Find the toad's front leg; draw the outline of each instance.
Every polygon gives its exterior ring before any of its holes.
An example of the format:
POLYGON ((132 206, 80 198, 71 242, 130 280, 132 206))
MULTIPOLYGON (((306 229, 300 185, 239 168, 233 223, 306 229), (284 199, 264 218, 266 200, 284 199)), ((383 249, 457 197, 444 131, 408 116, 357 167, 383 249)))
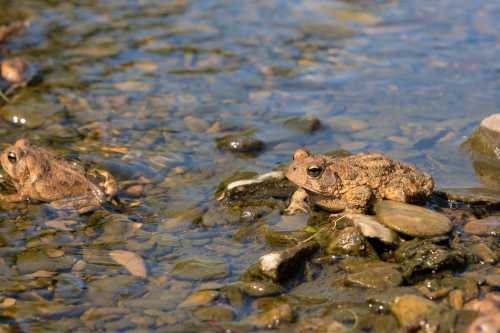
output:
POLYGON ((285 213, 290 215, 294 214, 298 212, 309 213, 310 209, 308 202, 307 203, 308 196, 307 192, 303 189, 299 187, 293 194, 290 200, 290 202, 289 206, 285 209, 285 213))
POLYGON ((15 193, 13 194, 6 195, 0 194, 0 201, 11 202, 11 203, 18 202, 26 201, 29 198, 23 194, 17 193, 15 193))
POLYGON ((357 213, 366 213, 371 203, 374 198, 373 192, 371 188, 367 186, 359 186, 345 193, 346 208, 345 209, 346 212, 357 213))

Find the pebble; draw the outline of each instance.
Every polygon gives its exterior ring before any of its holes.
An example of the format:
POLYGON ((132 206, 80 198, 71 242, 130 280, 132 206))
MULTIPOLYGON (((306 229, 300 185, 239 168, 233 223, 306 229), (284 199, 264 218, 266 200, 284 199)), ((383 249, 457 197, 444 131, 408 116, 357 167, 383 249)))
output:
POLYGON ((353 224, 357 227, 364 236, 370 238, 375 238, 387 244, 395 245, 399 243, 399 237, 395 232, 381 224, 375 217, 367 215, 361 214, 348 213, 344 215, 347 219, 351 220, 353 224))
POLYGON ((446 234, 452 229, 452 222, 444 215, 422 207, 399 202, 385 200, 377 203, 375 207, 376 215, 379 222, 397 232, 410 236, 424 238, 438 236, 446 234))
POLYGON ((187 116, 184 118, 184 122, 186 126, 191 132, 198 133, 206 132, 209 128, 210 126, 208 122, 200 118, 192 116, 187 116))
POLYGON ((19 58, 13 58, 15 59, 3 60, 1 63, 1 76, 7 81, 14 83, 20 83, 25 80, 25 73, 27 69, 28 65, 23 59, 19 58))
POLYGON ((476 235, 481 236, 495 236, 500 235, 500 216, 490 216, 485 218, 471 221, 464 225, 464 231, 467 233, 476 235))
POLYGON ((247 136, 237 135, 226 135, 226 136, 216 139, 216 143, 218 148, 232 153, 248 153, 253 154, 261 152, 265 148, 264 142, 255 138, 247 136))
POLYGON ((397 297, 396 298, 391 306, 391 310, 398 320, 401 326, 408 329, 415 328, 419 327, 420 321, 428 314, 436 309, 438 306, 431 301, 419 296, 413 295, 405 295, 397 297))
POLYGON ((179 306, 180 308, 204 305, 208 304, 214 300, 220 294, 216 291, 210 290, 204 290, 200 291, 197 291, 192 294, 182 302, 179 306))
POLYGON ((181 279, 203 281, 225 278, 229 273, 228 267, 226 265, 223 260, 201 257, 193 257, 178 262, 175 264, 171 273, 174 276, 181 279))
POLYGON ((288 128, 297 132, 307 134, 311 134, 320 129, 321 125, 320 121, 316 116, 308 115, 304 117, 295 117, 288 119, 284 121, 284 125, 288 128))

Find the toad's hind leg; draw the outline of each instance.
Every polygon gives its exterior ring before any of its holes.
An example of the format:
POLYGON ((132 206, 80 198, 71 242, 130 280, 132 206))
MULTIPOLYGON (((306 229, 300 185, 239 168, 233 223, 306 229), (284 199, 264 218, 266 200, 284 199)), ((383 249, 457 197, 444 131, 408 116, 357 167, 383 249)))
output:
POLYGON ((371 203, 374 198, 373 192, 370 187, 366 186, 359 186, 349 191, 345 195, 345 200, 347 204, 345 211, 355 213, 366 213, 371 203))
POLYGON ((414 198, 417 192, 417 188, 414 182, 413 182, 407 177, 402 176, 393 178, 384 188, 382 192, 384 199, 407 203, 408 202, 413 202, 415 198, 414 198))
POLYGON ((90 212, 99 208, 101 204, 101 202, 97 197, 93 196, 80 196, 78 197, 68 198, 52 201, 50 204, 51 207, 56 209, 71 212, 76 212, 80 214, 84 214, 90 212))

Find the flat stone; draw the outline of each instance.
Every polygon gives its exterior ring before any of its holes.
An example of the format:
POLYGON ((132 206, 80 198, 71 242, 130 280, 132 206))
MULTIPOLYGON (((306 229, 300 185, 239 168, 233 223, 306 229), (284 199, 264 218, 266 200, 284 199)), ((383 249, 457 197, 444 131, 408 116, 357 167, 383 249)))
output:
POLYGON ((344 215, 347 219, 351 220, 354 225, 358 228, 365 237, 378 239, 383 242, 387 244, 395 245, 399 243, 399 238, 397 234, 392 230, 379 223, 375 217, 369 215, 348 213, 344 215))
POLYGON ((484 119, 483 120, 480 125, 467 141, 464 142, 464 146, 468 147, 473 153, 473 155, 479 154, 483 156, 491 158, 495 160, 500 160, 500 113, 496 113, 484 119))
POLYGON ((395 269, 388 267, 379 267, 371 270, 367 270, 355 273, 347 274, 346 280, 348 283, 356 285, 367 288, 382 289, 386 289, 399 286, 403 282, 403 278, 401 273, 395 269))
POLYGON ((391 310, 398 320, 401 326, 405 328, 415 328, 419 327, 419 323, 425 316, 433 311, 438 307, 431 301, 419 296, 413 295, 404 295, 402 296, 396 297, 391 307, 391 310))
POLYGON ((196 280, 203 281, 225 278, 229 273, 228 269, 224 261, 210 258, 198 257, 193 257, 188 259, 177 262, 172 271, 172 275, 178 278, 188 280, 196 280))
POLYGON ((485 218, 471 221, 464 225, 464 232, 480 236, 495 236, 500 235, 500 216, 490 216, 485 218))
POLYGON ((384 200, 377 203, 375 207, 376 214, 378 221, 393 230, 400 233, 414 237, 418 237, 422 238, 431 237, 447 234, 452 228, 452 222, 444 215, 425 208, 400 202, 384 200))
POLYGON ((435 192, 448 200, 462 202, 468 204, 475 205, 492 204, 496 204, 500 203, 500 190, 497 190, 485 188, 444 188, 435 192))

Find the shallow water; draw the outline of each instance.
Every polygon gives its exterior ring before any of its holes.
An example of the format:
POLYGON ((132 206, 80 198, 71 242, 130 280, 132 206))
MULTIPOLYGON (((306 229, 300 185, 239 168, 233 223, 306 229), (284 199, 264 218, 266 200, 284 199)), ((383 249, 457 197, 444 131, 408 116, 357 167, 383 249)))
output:
MULTIPOLYGON (((198 256, 224 262, 222 274, 213 279, 218 285, 237 280, 243 271, 269 248, 263 241, 235 240, 236 227, 217 213, 214 195, 219 183, 237 171, 266 172, 289 161, 295 148, 305 146, 320 153, 343 148, 353 152, 377 150, 416 164, 433 175, 439 187, 484 186, 476 175, 469 157, 459 146, 485 116, 498 111, 500 68, 500 51, 498 38, 500 2, 452 0, 430 1, 216 1, 31 1, 4 1, 0 24, 24 17, 32 22, 31 27, 8 44, 11 55, 20 55, 43 68, 43 82, 23 90, 11 103, 0 108, 2 145, 23 136, 67 154, 106 165, 122 182, 141 180, 145 185, 144 197, 123 196, 129 208, 120 211, 125 217, 100 218, 99 214, 81 217, 72 231, 47 228, 44 207, 17 206, 0 212, 0 274, 5 266, 3 294, 19 300, 12 314, 0 319, 24 331, 61 331, 159 329, 186 321, 210 331, 221 328, 199 320, 177 305, 204 282, 175 277, 173 266, 184 258, 198 256), (256 156, 237 156, 217 148, 215 138, 238 132, 252 133, 266 144, 265 150, 256 156), (148 279, 134 279, 108 257, 109 250, 126 249, 146 259, 148 279), (311 134, 294 131, 283 124, 287 118, 314 115, 322 121, 321 129, 311 134), (98 306, 121 310, 102 317, 82 316, 98 306), (51 254, 58 259, 56 267, 36 266, 51 254), (57 272, 43 277, 26 276, 39 270, 57 272), (86 265, 78 271, 73 265, 81 259, 86 265), (195 224, 203 214, 207 227, 195 224), (13 124, 15 119, 26 119, 25 124, 13 124), (32 252, 41 254, 30 262, 32 252)), ((265 219, 273 224, 281 219, 275 212, 265 219)), ((244 307, 235 316, 242 319, 251 311, 244 307)))

